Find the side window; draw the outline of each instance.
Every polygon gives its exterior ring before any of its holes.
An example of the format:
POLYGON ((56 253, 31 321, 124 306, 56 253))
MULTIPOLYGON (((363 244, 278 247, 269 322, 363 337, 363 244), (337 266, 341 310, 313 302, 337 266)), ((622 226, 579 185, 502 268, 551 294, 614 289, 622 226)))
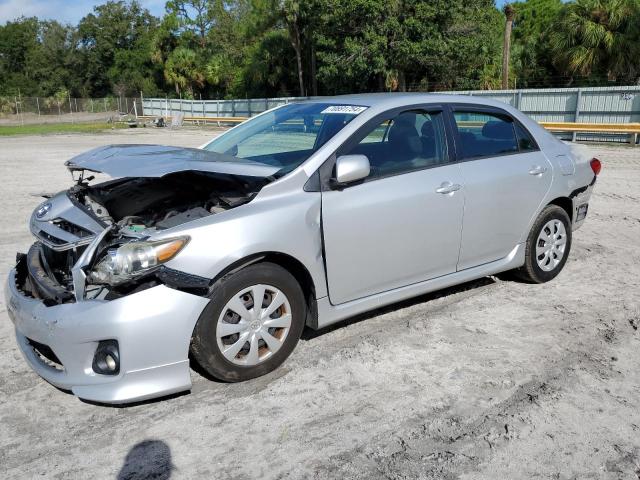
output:
POLYGON ((519 149, 523 152, 534 151, 538 150, 536 144, 527 130, 518 123, 515 123, 515 130, 518 141, 519 149))
POLYGON ((391 120, 387 120, 376 126, 377 127, 368 133, 365 138, 361 140, 361 143, 379 143, 384 142, 387 138, 388 132, 392 122, 391 120))
POLYGON ((404 173, 447 163, 448 159, 444 124, 441 112, 408 111, 402 113, 391 119, 384 120, 361 134, 359 143, 341 154, 362 154, 367 156, 371 165, 371 172, 369 178, 376 178, 404 173))
POLYGON ((519 151, 514 127, 514 123, 509 119, 503 116, 483 112, 463 111, 455 111, 454 116, 459 136, 463 158, 470 158, 486 156, 496 156, 519 151))

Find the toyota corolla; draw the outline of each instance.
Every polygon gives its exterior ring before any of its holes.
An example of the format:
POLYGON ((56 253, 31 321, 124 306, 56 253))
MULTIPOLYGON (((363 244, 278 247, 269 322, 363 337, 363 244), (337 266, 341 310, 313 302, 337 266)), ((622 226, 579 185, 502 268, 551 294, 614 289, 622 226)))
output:
POLYGON ((47 381, 88 401, 123 404, 191 389, 190 358, 214 378, 235 382, 261 376, 277 368, 291 354, 305 326, 316 330, 351 316, 428 292, 508 270, 529 283, 544 283, 558 276, 569 256, 573 232, 583 223, 601 164, 579 147, 561 142, 519 111, 502 103, 466 96, 411 94, 374 94, 327 98, 282 106, 250 119, 198 149, 150 145, 114 145, 95 149, 65 162, 76 181, 71 188, 43 201, 35 210, 28 224, 36 240, 27 253, 19 255, 6 284, 7 307, 22 354, 33 369, 47 381), (94 183, 93 172, 109 175, 113 180, 94 183))

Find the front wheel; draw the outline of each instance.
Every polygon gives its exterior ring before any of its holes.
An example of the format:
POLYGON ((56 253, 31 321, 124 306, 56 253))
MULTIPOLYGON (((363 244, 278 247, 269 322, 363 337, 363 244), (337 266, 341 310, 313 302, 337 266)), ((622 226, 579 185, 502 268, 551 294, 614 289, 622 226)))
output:
POLYGON ((516 271, 516 275, 523 280, 534 283, 543 283, 549 281, 557 276, 565 265, 570 251, 572 238, 571 222, 565 210, 556 205, 549 205, 540 213, 533 226, 526 242, 525 259, 525 265, 516 271))
POLYGON ((303 293, 295 278, 286 269, 271 263, 259 263, 224 277, 215 286, 209 303, 200 316, 192 337, 191 352, 197 363, 213 377, 226 381, 237 382, 261 376, 277 368, 293 351, 301 335, 306 318, 307 308, 303 293))

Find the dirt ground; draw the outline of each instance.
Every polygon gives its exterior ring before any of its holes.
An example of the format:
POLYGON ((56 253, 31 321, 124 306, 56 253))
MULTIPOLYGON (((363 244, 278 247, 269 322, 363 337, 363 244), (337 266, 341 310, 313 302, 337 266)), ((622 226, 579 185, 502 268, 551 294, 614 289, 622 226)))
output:
MULTIPOLYGON (((640 479, 640 149, 623 146, 592 146, 604 165, 584 227, 576 232, 569 261, 560 277, 545 285, 529 285, 491 277, 377 311, 320 332, 307 331, 291 358, 280 369, 265 377, 240 384, 214 383, 193 372, 192 393, 120 409, 88 404, 47 384, 29 369, 19 353, 2 298, 0 312, 0 478, 226 478, 471 479, 543 478, 564 479, 640 479)), ((195 147, 214 133, 194 130, 164 131, 147 129, 92 135, 0 138, 0 273, 4 280, 17 250, 25 251, 31 241, 26 219, 39 201, 37 194, 65 189, 71 181, 62 161, 90 147, 111 143, 165 143, 195 147)))

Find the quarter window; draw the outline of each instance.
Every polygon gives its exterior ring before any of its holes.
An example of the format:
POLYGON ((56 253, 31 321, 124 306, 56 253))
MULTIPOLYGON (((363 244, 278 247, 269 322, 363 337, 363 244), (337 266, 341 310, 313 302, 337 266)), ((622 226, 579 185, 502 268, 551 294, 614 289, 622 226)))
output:
POLYGON ((447 150, 442 112, 407 111, 400 114, 393 118, 382 121, 361 134, 359 143, 340 154, 362 154, 368 157, 371 167, 370 179, 399 174, 443 164, 448 161, 447 150))
POLYGON ((461 147, 462 158, 471 158, 487 156, 497 156, 519 151, 513 122, 509 117, 482 112, 473 112, 455 111, 454 116, 461 147))
POLYGON ((538 150, 536 144, 529 133, 520 124, 516 123, 515 128, 517 138, 520 151, 525 152, 538 150))

